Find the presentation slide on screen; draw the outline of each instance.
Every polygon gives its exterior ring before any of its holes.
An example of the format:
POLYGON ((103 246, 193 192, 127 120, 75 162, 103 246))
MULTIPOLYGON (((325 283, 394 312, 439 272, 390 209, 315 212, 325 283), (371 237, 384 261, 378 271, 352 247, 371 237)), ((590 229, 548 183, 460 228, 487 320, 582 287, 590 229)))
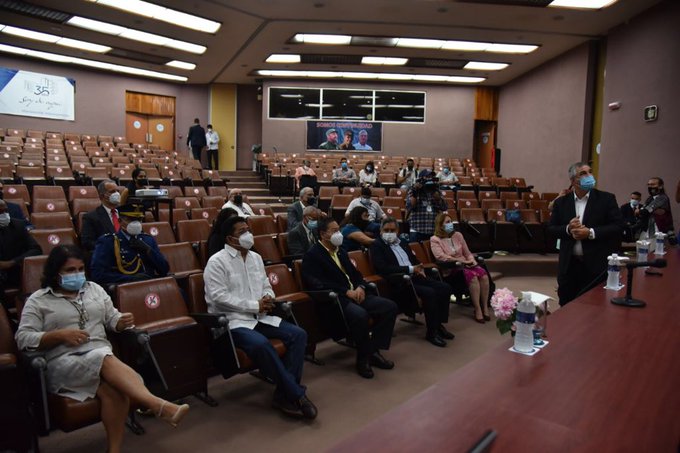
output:
POLYGON ((5 114, 44 118, 60 120, 75 120, 75 80, 64 77, 6 68, 0 68, 0 113, 5 114))
POLYGON ((382 147, 382 123, 376 122, 333 121, 321 120, 315 121, 307 121, 307 149, 324 151, 331 150, 363 151, 365 152, 380 151, 382 147))

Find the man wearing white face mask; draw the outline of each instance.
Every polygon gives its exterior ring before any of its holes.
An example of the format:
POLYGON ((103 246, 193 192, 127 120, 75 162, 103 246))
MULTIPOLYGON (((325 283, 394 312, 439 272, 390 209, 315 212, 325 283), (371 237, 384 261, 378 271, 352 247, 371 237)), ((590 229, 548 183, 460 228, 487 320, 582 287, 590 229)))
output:
MULTIPOLYGON (((272 379, 276 385, 272 405, 288 416, 315 419, 318 410, 307 397, 301 381, 307 335, 303 329, 272 314, 275 296, 265 271, 261 256, 250 250, 255 242, 244 217, 231 217, 224 222, 220 231, 225 239, 225 247, 212 256, 207 263, 204 274, 205 298, 209 313, 224 313, 229 321, 228 327, 235 346, 245 351, 264 375, 272 379), (286 345, 286 353, 282 360, 268 339, 279 339, 286 345)), ((227 334, 226 329, 214 329, 217 345, 227 334)))
POLYGON ((120 222, 117 208, 120 203, 121 195, 118 191, 118 186, 113 180, 103 180, 97 187, 101 204, 102 205, 84 215, 82 220, 81 237, 81 245, 87 252, 93 252, 97 239, 105 234, 112 234, 118 232, 120 228, 120 222))
POLYGON ((329 290, 338 294, 347 325, 347 332, 339 325, 337 316, 333 317, 332 312, 324 313, 328 318, 333 337, 339 339, 347 335, 357 346, 356 370, 359 375, 367 379, 374 378, 372 367, 391 370, 395 364, 381 355, 380 350, 389 350, 398 308, 394 301, 366 292, 367 282, 349 259, 347 252, 342 249, 343 236, 336 221, 331 218, 323 218, 318 221, 317 228, 320 240, 305 254, 302 264, 302 277, 307 291, 329 290), (369 329, 369 319, 374 321, 369 329))
POLYGON ((639 220, 639 212, 638 208, 641 201, 641 193, 636 191, 631 193, 629 202, 620 206, 621 215, 625 224, 624 233, 624 242, 631 242, 636 240, 636 236, 640 234, 635 227, 639 220))
POLYGON ((117 208, 120 219, 120 229, 117 233, 104 235, 97 240, 91 260, 91 272, 93 281, 103 286, 150 279, 167 276, 169 269, 169 264, 160 251, 154 237, 142 232, 142 220, 144 216, 141 205, 128 204, 117 208))

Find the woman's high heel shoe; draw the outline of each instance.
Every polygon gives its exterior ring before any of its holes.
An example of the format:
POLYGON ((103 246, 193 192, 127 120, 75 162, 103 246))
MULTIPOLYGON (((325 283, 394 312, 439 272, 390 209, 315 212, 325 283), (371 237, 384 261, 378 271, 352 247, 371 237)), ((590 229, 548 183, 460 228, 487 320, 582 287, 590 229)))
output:
POLYGON ((188 412, 190 406, 187 404, 183 404, 178 406, 176 412, 170 417, 163 417, 163 410, 168 401, 163 400, 157 414, 157 416, 165 421, 173 427, 177 427, 181 421, 188 412))

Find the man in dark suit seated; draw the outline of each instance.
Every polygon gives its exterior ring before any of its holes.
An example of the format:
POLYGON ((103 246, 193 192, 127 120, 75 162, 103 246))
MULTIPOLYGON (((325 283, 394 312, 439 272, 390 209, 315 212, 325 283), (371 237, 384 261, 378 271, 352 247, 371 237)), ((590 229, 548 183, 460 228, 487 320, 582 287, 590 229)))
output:
POLYGON ((144 217, 142 205, 130 205, 118 207, 118 213, 120 217, 120 230, 114 234, 106 234, 97 240, 90 264, 92 280, 105 287, 111 284, 118 284, 167 276, 169 269, 169 264, 160 251, 154 237, 142 232, 141 221, 144 217))
POLYGON ((13 219, 8 211, 7 204, 4 200, 0 200, 0 297, 5 304, 4 291, 6 287, 17 287, 20 281, 22 264, 25 257, 41 255, 42 251, 40 246, 29 233, 26 229, 25 222, 17 219, 13 219))
POLYGON ((399 241, 398 234, 398 227, 397 222, 394 218, 386 217, 381 223, 380 238, 375 240, 370 249, 371 260, 377 272, 388 280, 393 298, 399 302, 406 314, 413 314, 416 309, 410 299, 412 294, 407 287, 407 282, 403 279, 403 275, 410 275, 413 286, 417 295, 421 301, 427 327, 426 339, 435 346, 442 347, 446 346, 444 339, 452 340, 455 336, 442 325, 448 321, 450 298, 453 289, 446 283, 428 278, 422 265, 415 256, 409 246, 399 241))
POLYGON ((306 206, 303 212, 303 220, 292 230, 288 234, 288 249, 290 255, 304 255, 318 240, 316 235, 317 231, 318 221, 320 217, 320 212, 315 206, 306 206))
POLYGON ((624 225, 619 207, 613 194, 595 189, 595 180, 590 166, 581 161, 570 166, 569 173, 573 192, 555 199, 552 212, 548 233, 559 240, 558 290, 559 304, 564 305, 606 278, 607 264, 607 257, 619 248, 624 225))
POLYGON ((86 251, 91 252, 94 250, 97 239, 106 234, 112 234, 118 232, 120 228, 120 223, 117 211, 117 207, 120 203, 121 195, 118 191, 117 184, 111 180, 104 180, 99 183, 97 188, 101 202, 100 206, 84 215, 82 220, 81 235, 81 245, 86 251))
POLYGON ((312 206, 314 205, 316 200, 313 189, 309 187, 301 188, 299 195, 299 200, 288 206, 287 211, 287 231, 291 231, 303 220, 303 211, 305 207, 312 206))
MULTIPOLYGON (((29 230, 35 228, 26 217, 23 211, 19 205, 13 202, 5 201, 8 213, 10 214, 10 218, 20 220, 25 222, 25 227, 29 230)), ((0 182, 0 200, 4 199, 4 186, 2 182, 0 182)))
MULTIPOLYGON (((374 377, 372 366, 383 369, 393 369, 394 363, 384 358, 380 353, 379 349, 388 350, 390 345, 398 308, 393 301, 366 292, 367 283, 351 262, 346 252, 340 248, 343 238, 337 222, 331 218, 323 218, 318 221, 319 241, 304 256, 302 264, 302 277, 308 291, 327 290, 337 293, 342 307, 349 331, 348 335, 355 343, 357 347, 356 369, 359 375, 365 378, 374 377), (373 319, 372 336, 369 330, 369 319, 373 319)), ((343 336, 336 333, 334 338, 343 336)))

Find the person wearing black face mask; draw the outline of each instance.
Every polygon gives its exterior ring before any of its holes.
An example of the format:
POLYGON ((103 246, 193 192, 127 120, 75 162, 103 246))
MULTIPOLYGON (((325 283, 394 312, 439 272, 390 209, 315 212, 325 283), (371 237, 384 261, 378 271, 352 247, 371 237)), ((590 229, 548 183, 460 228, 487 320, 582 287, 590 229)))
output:
POLYGON ((669 197, 665 194, 663 178, 657 177, 649 178, 647 185, 649 195, 642 207, 635 210, 640 216, 645 225, 641 225, 642 231, 646 231, 649 237, 653 236, 655 232, 672 233, 673 229, 673 221, 669 197))
POLYGON ((363 187, 379 186, 378 179, 378 173, 375 169, 374 162, 370 161, 366 163, 365 168, 360 171, 359 176, 359 184, 363 187))
POLYGON ((222 209, 231 208, 235 210, 239 216, 247 218, 247 217, 255 214, 249 204, 243 201, 243 197, 241 189, 236 188, 229 191, 229 201, 222 206, 222 209))
MULTIPOLYGON (((132 180, 126 185, 126 187, 121 194, 120 204, 123 205, 128 204, 128 197, 135 197, 136 190, 147 188, 149 184, 145 169, 137 167, 133 171, 131 175, 132 180)), ((153 202, 149 200, 145 200, 140 203, 143 205, 145 211, 153 208, 153 202)))

